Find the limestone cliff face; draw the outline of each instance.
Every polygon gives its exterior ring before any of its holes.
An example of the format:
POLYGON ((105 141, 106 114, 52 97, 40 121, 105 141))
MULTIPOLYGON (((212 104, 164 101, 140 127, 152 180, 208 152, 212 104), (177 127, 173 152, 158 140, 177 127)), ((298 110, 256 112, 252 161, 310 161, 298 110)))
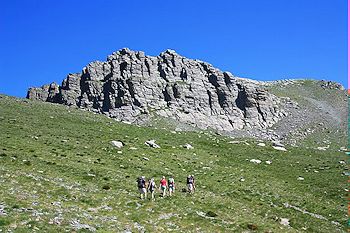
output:
POLYGON ((286 114, 280 107, 280 99, 266 91, 261 83, 252 80, 235 77, 228 72, 223 72, 208 63, 183 57, 172 50, 168 50, 155 57, 147 56, 142 52, 138 52, 122 49, 109 56, 105 62, 95 61, 83 68, 82 73, 70 74, 63 81, 61 86, 54 83, 37 88, 30 88, 26 98, 69 105, 74 105, 78 107, 105 114, 113 118, 133 122, 139 118, 154 114, 175 119, 180 122, 188 123, 202 129, 210 128, 222 131, 228 131, 246 128, 266 128, 274 124, 286 114))

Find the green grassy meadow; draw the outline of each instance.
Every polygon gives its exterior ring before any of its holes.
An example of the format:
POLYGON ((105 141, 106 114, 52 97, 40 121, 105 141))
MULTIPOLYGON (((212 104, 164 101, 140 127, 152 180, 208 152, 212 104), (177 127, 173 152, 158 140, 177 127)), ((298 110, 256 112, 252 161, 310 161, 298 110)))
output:
POLYGON ((268 141, 265 147, 258 146, 255 140, 234 139, 206 132, 174 132, 166 129, 136 126, 118 122, 103 116, 64 106, 21 99, 4 96, 0 97, 0 232, 210 232, 346 232, 347 228, 347 176, 343 173, 347 168, 345 153, 334 150, 323 151, 286 146, 287 152, 275 150, 268 141), (173 175, 177 184, 176 196, 160 198, 158 191, 155 201, 147 200, 140 200, 137 188, 136 177, 141 176, 155 177, 158 183, 162 175, 173 175), (192 196, 180 190, 186 187, 186 177, 189 173, 196 176, 197 190, 192 196), (151 148, 144 144, 146 140, 154 139, 161 149, 151 148), (112 139, 122 141, 125 145, 120 149, 111 146, 112 139), (289 226, 281 225, 281 218, 289 219, 289 226), (181 146, 187 143, 191 144, 195 149, 186 149, 181 146), (251 158, 261 160, 260 165, 250 162, 251 158), (241 140, 238 144, 228 143, 234 140, 241 140), (209 211, 213 212, 218 216, 210 217, 209 211), (267 165, 265 161, 273 162, 267 165), (299 176, 305 180, 298 180, 299 176))

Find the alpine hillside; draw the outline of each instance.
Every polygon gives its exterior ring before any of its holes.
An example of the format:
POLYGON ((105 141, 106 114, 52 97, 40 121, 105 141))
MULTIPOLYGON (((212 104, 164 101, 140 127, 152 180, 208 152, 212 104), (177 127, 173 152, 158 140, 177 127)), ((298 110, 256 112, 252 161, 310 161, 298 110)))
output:
POLYGON ((148 56, 140 51, 134 51, 124 48, 110 55, 105 62, 96 61, 88 64, 80 73, 68 74, 61 85, 53 83, 37 88, 30 88, 27 95, 29 99, 38 100, 62 104, 104 114, 115 119, 141 125, 152 125, 162 121, 178 130, 212 130, 221 134, 236 136, 247 136, 256 138, 289 142, 296 145, 300 138, 320 128, 337 132, 341 137, 345 136, 347 109, 345 89, 340 85, 332 82, 305 80, 288 80, 272 82, 261 82, 235 76, 228 72, 224 72, 203 61, 189 59, 178 54, 173 50, 167 50, 156 57, 148 56))
POLYGON ((104 115, 62 105, 0 95, 0 232, 276 232, 346 232, 347 212, 347 191, 346 186, 348 171, 345 153, 339 150, 342 143, 333 132, 321 131, 302 139, 304 146, 295 147, 262 140, 222 136, 210 131, 187 132, 170 130, 160 120, 156 127, 147 127, 118 122, 104 115), (147 178, 155 177, 157 184, 163 175, 168 177, 173 174, 176 184, 175 196, 160 198, 158 189, 155 200, 140 200, 136 178, 143 175, 147 178), (192 195, 186 194, 186 177, 192 173, 196 179, 196 192, 192 195), (313 142, 328 136, 326 144, 317 149, 313 142), (150 147, 149 141, 156 143, 158 147, 150 147))

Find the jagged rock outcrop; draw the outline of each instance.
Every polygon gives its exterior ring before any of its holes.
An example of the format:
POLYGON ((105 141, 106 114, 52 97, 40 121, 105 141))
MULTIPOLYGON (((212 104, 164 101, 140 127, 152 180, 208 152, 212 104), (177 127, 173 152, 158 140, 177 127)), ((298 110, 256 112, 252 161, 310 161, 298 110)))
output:
POLYGON ((95 61, 83 68, 82 73, 70 74, 63 81, 61 87, 54 83, 38 88, 29 88, 27 98, 32 99, 70 105, 102 113, 114 118, 131 122, 135 122, 139 117, 153 114, 174 119, 180 122, 188 123, 202 129, 210 128, 221 131, 229 131, 246 127, 255 128, 266 128, 276 123, 285 113, 280 106, 280 99, 267 91, 264 86, 253 80, 238 78, 227 72, 223 72, 208 63, 183 57, 172 50, 167 50, 156 57, 147 56, 142 52, 131 51, 125 48, 110 55, 105 62, 95 61))

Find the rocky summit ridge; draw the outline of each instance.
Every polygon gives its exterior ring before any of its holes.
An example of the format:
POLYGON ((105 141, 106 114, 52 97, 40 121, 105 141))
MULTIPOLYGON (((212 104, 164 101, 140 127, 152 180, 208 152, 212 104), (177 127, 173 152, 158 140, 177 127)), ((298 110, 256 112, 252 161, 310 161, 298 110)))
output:
MULTIPOLYGON (((91 62, 79 73, 69 73, 60 85, 53 83, 39 87, 29 88, 27 95, 29 99, 62 104, 104 114, 112 118, 137 124, 157 124, 156 119, 165 119, 176 124, 176 126, 185 129, 195 128, 212 130, 234 136, 249 136, 271 140, 281 140, 288 139, 290 135, 299 135, 305 136, 311 129, 315 125, 322 130, 335 129, 344 133, 347 129, 345 120, 347 114, 346 93, 341 85, 336 83, 327 81, 297 80, 282 80, 270 82, 265 82, 237 77, 228 72, 224 72, 205 62, 184 57, 169 49, 156 56, 147 56, 143 51, 134 51, 124 48, 108 56, 105 62, 97 61, 91 62)), ((292 143, 298 141, 293 137, 292 143)))
POLYGON ((63 81, 61 85, 54 83, 37 88, 30 88, 26 97, 31 99, 76 106, 85 109, 105 114, 110 117, 125 121, 136 122, 152 114, 171 118, 178 121, 190 124, 201 129, 209 128, 221 131, 227 131, 246 128, 266 128, 278 122, 286 113, 281 106, 280 99, 266 90, 262 82, 235 77, 230 72, 223 72, 206 62, 186 58, 169 49, 155 57, 146 55, 140 51, 134 51, 124 48, 108 56, 105 62, 97 61, 89 63, 80 73, 69 74, 63 81))

